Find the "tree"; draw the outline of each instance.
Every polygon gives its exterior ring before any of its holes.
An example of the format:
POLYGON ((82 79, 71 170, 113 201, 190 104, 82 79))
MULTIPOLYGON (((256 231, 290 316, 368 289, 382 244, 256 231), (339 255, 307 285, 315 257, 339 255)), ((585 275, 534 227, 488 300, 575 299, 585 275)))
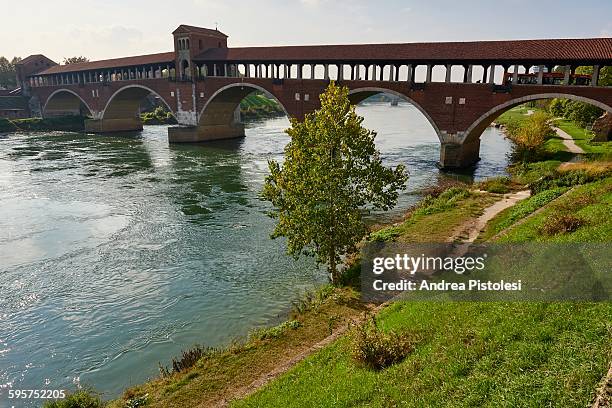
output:
POLYGON ((74 57, 64 58, 63 63, 65 65, 73 64, 78 63, 89 62, 89 60, 87 57, 81 56, 76 56, 74 57))
POLYGON ((341 256, 355 250, 357 243, 368 233, 362 218, 365 208, 388 210, 396 204, 399 190, 404 187, 408 177, 404 166, 400 165, 393 169, 384 166, 374 143, 376 133, 362 127, 363 119, 357 115, 348 98, 348 88, 336 86, 333 81, 320 97, 321 108, 308 115, 302 123, 292 118, 290 128, 286 131, 291 139, 285 149, 285 160, 282 166, 276 161, 269 161, 270 174, 266 179, 262 194, 263 198, 271 202, 274 208, 270 215, 278 220, 271 238, 287 237, 287 252, 297 257, 303 254, 313 255, 318 263, 326 264, 332 283, 337 283, 340 276, 337 266, 341 260, 341 256))
POLYGON ((6 58, 0 55, 0 87, 11 89, 16 87, 16 69, 14 65, 22 59, 19 57, 15 57, 10 61, 6 58))
POLYGON ((519 124, 515 123, 507 128, 509 134, 509 138, 514 142, 512 148, 512 156, 513 160, 527 162, 539 160, 542 156, 546 139, 553 137, 557 134, 550 126, 550 116, 543 111, 537 111, 528 117, 525 122, 519 124))

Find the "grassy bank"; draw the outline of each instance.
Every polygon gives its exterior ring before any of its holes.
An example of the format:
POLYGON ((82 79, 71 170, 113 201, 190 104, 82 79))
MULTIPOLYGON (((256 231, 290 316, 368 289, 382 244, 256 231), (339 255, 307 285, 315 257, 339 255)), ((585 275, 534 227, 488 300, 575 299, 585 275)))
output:
POLYGON ((240 104, 241 116, 245 119, 261 119, 282 116, 286 114, 280 105, 274 100, 267 97, 261 93, 254 92, 250 94, 242 100, 240 104))
MULTIPOLYGON (((513 407, 517 406, 584 407, 591 402, 612 358, 612 303, 472 303, 396 302, 378 315, 378 322, 382 330, 416 334, 420 339, 413 352, 401 362, 379 371, 363 368, 351 358, 352 339, 347 336, 308 358, 279 379, 248 398, 234 403, 234 407, 402 406, 411 407, 472 406, 513 407)), ((562 195, 568 188, 550 188, 501 213, 490 222, 484 235, 489 237, 502 228, 508 231, 500 241, 608 241, 612 233, 612 221, 609 216, 612 200, 612 177, 576 186, 568 194, 562 195), (585 223, 575 230, 550 234, 543 226, 565 211, 585 219, 585 223)), ((383 234, 385 239, 403 240, 406 234, 425 231, 440 214, 429 214, 391 228, 393 234, 383 234)), ((469 209, 472 196, 468 195, 455 202, 455 209, 469 209)), ((414 242, 416 235, 407 239, 414 242)))
POLYGON ((5 119, 0 119, 0 132, 14 132, 27 131, 31 132, 46 131, 64 131, 79 132, 84 131, 84 123, 87 118, 80 116, 62 116, 64 117, 18 119, 11 120, 5 119))

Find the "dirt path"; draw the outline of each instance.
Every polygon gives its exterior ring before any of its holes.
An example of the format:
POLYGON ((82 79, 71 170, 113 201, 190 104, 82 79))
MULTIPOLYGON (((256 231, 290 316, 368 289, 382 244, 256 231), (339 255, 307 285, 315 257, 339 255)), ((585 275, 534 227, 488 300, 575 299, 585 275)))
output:
POLYGON ((607 408, 612 406, 612 364, 610 364, 610 368, 607 374, 604 378, 601 386, 597 393, 595 400, 591 408, 607 408))
POLYGON ((586 152, 576 144, 571 135, 561 129, 557 127, 553 126, 553 128, 559 137, 563 139, 563 143, 569 152, 575 154, 583 154, 586 152))
POLYGON ((484 209, 483 213, 478 218, 472 219, 465 223, 455 230, 449 239, 449 242, 454 242, 459 241, 467 243, 474 242, 487 223, 489 221, 502 211, 529 197, 531 192, 528 189, 510 194, 505 194, 503 199, 496 202, 490 206, 484 209))

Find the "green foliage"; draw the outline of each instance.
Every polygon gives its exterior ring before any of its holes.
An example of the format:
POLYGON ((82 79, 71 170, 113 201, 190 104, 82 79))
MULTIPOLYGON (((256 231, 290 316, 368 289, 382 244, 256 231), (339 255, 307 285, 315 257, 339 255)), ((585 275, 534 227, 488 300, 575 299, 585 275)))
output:
POLYGON ((172 368, 170 369, 159 364, 159 370, 162 377, 166 377, 172 374, 183 372, 194 366, 201 359, 218 351, 217 349, 209 347, 203 347, 199 345, 197 345, 187 350, 183 351, 181 357, 172 359, 172 368))
POLYGON ((40 118, 33 118, 9 120, 0 120, 0 131, 10 132, 19 131, 47 131, 51 130, 60 131, 80 131, 84 130, 84 123, 86 118, 82 116, 61 116, 63 117, 40 118))
POLYGON ((560 98, 554 98, 550 103, 548 109, 549 112, 552 116, 557 117, 563 117, 565 114, 566 105, 569 101, 568 99, 560 98))
POLYGON ((355 361, 367 367, 375 370, 379 370, 401 361, 410 353, 414 350, 419 338, 412 333, 400 333, 392 331, 386 333, 381 331, 378 327, 375 316, 372 316, 371 319, 367 319, 364 323, 358 326, 353 330, 352 337, 351 353, 355 361))
POLYGON ((300 327, 301 323, 297 320, 288 320, 276 326, 268 328, 262 328, 253 330, 249 335, 249 341, 261 341, 280 337, 290 330, 295 330, 300 327))
POLYGON ((72 64, 79 63, 89 62, 89 59, 87 57, 81 56, 75 56, 73 57, 64 58, 63 60, 63 64, 66 65, 72 64))
MULTIPOLYGON (((612 66, 605 66, 600 68, 598 86, 612 86, 612 66)), ((574 71, 578 74, 582 74, 591 75, 593 72, 593 66, 580 66, 574 71)))
POLYGON ((270 215, 278 220, 271 238, 287 237, 287 252, 297 257, 303 254, 314 255, 317 262, 327 264, 329 274, 333 283, 338 282, 339 274, 337 267, 343 254, 354 251, 356 244, 368 233, 361 214, 368 208, 387 210, 395 205, 400 189, 404 188, 408 176, 403 165, 393 169, 384 167, 374 143, 376 133, 362 127, 363 119, 357 115, 348 98, 348 88, 331 84, 320 97, 322 107, 306 117, 302 123, 293 118, 287 132, 291 139, 285 149, 285 161, 282 165, 275 161, 269 161, 270 174, 266 179, 261 197, 273 203, 274 209, 270 215))
POLYGON ((576 185, 580 185, 599 180, 608 177, 611 173, 611 169, 605 169, 598 171, 590 171, 586 169, 577 169, 579 170, 565 171, 555 171, 530 184, 530 188, 533 193, 538 193, 547 190, 559 187, 571 187, 576 185))
POLYGON ((590 125, 599 117, 603 114, 603 110, 593 105, 586 103, 567 99, 555 98, 550 103, 548 110, 553 117, 562 117, 575 122, 578 126, 583 127, 590 125))
POLYGON ((521 162, 532 162, 541 159, 544 153, 544 144, 547 139, 555 136, 556 134, 549 124, 550 116, 542 111, 536 111, 525 119, 518 123, 509 122, 506 126, 508 137, 514 142, 512 148, 512 157, 514 161, 521 162))
POLYGON ((97 394, 89 390, 80 390, 76 392, 68 395, 65 399, 47 402, 42 406, 45 408, 101 408, 105 405, 97 394))
POLYGON ((177 124, 176 120, 172 114, 166 109, 163 107, 157 106, 154 111, 141 114, 141 119, 144 125, 149 125, 172 124, 177 124))
POLYGON ((10 62, 5 56, 0 56, 0 87, 4 87, 8 89, 14 89, 17 85, 15 64, 22 59, 19 57, 14 57, 10 62))
POLYGON ((240 104, 241 115, 245 118, 250 119, 256 119, 280 116, 284 115, 285 113, 282 107, 276 100, 268 98, 261 92, 253 92, 243 99, 240 104))
POLYGON ((555 188, 550 190, 546 190, 532 196, 518 203, 504 211, 490 221, 485 235, 494 235, 508 228, 520 220, 526 217, 555 199, 567 191, 567 188, 555 188))
POLYGON ((489 178, 479 183, 478 182, 478 187, 483 190, 492 193, 502 194, 510 192, 510 186, 509 186, 511 182, 510 178, 506 177, 492 177, 494 178, 489 178))
POLYGON ((456 206, 457 202, 469 197, 470 192, 467 188, 461 187, 453 187, 441 193, 438 197, 428 196, 422 201, 420 206, 413 213, 414 216, 425 215, 429 215, 445 211, 456 206))

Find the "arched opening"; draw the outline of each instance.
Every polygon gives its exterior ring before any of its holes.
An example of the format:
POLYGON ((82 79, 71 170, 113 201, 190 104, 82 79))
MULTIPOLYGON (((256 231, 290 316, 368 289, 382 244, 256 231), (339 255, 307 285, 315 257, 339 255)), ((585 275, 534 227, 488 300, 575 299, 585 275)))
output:
MULTIPOLYGON (((394 167, 400 164, 405 165, 410 173, 410 177, 407 188, 400 195, 396 209, 387 214, 393 217, 398 216, 418 201, 420 191, 437 183, 439 179, 446 177, 444 173, 440 172, 437 166, 440 155, 440 133, 434 121, 420 105, 401 93, 378 87, 365 87, 356 89, 350 91, 349 98, 356 107, 356 113, 364 118, 363 126, 378 133, 375 140, 377 148, 380 152, 385 165, 394 167)), ((380 213, 376 216, 385 216, 380 213)))
POLYGON ((474 160, 480 157, 486 163, 480 164, 475 174, 478 176, 478 170, 486 172, 491 161, 491 156, 498 155, 503 151, 494 149, 481 142, 489 140, 490 134, 503 134, 505 141, 508 166, 515 161, 550 159, 565 161, 572 159, 575 154, 586 153, 584 149, 592 142, 608 141, 609 134, 601 136, 604 140, 596 140, 597 134, 591 131, 597 119, 605 112, 612 113, 612 107, 596 100, 575 95, 554 93, 556 94, 535 94, 511 100, 495 107, 482 115, 466 131, 462 141, 463 146, 481 146, 474 151, 465 151, 469 157, 475 154, 474 160), (579 106, 574 105, 574 109, 581 114, 590 109, 591 114, 583 123, 561 111, 559 106, 570 101, 576 102, 579 106), (510 142, 510 138, 518 142, 522 134, 529 135, 529 141, 533 146, 527 150, 521 147, 521 143, 510 142), (543 130, 538 132, 520 132, 527 126, 543 130), (532 159, 526 159, 524 153, 529 151, 532 159))
POLYGON ((185 60, 182 60, 180 64, 180 68, 181 78, 183 79, 187 79, 191 77, 191 74, 189 61, 185 60))
POLYGON ((514 99, 499 105, 493 108, 479 117, 467 130, 464 137, 464 142, 470 142, 479 138, 485 129, 491 125, 499 116, 513 108, 531 101, 546 100, 550 100, 556 98, 560 98, 590 104, 610 113, 612 113, 612 107, 596 100, 580 96, 568 94, 553 93, 555 94, 534 94, 514 99))
POLYGON ((61 89, 52 93, 47 99, 43 107, 42 113, 43 117, 74 116, 83 116, 89 117, 93 116, 92 112, 87 104, 78 94, 73 91, 65 89, 61 89))
POLYGON ((112 95, 101 114, 101 127, 98 131, 104 132, 142 130, 144 124, 171 124, 176 123, 176 118, 174 114, 174 109, 167 103, 165 99, 156 92, 149 88, 141 85, 129 85, 118 90, 112 95))
POLYGON ((198 134, 197 141, 217 140, 243 137, 251 124, 274 118, 278 118, 282 121, 284 128, 288 127, 287 112, 284 106, 265 88, 250 83, 237 83, 228 85, 220 89, 211 96, 200 112, 198 118, 198 134))

